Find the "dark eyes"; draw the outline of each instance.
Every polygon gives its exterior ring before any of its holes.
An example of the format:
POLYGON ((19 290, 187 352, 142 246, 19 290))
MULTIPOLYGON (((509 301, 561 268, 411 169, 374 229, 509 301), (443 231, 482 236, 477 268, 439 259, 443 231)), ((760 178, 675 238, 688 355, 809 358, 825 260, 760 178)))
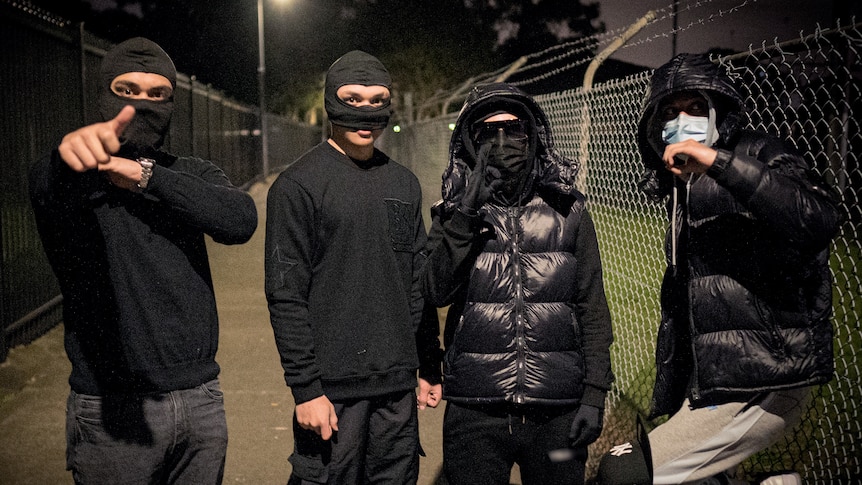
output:
MULTIPOLYGON (((139 87, 135 85, 118 84, 113 87, 114 92, 121 97, 136 97, 140 95, 141 91, 139 87)), ((171 95, 171 90, 159 87, 151 90, 146 93, 146 98, 159 101, 169 99, 171 95)))
POLYGON ((708 116, 708 109, 706 103, 698 101, 684 105, 673 105, 667 106, 661 111, 662 118, 666 121, 672 120, 678 116, 681 111, 691 116, 708 116))
MULTIPOLYGON (((362 103, 364 99, 354 96, 348 96, 341 99, 346 103, 352 105, 358 105, 362 103)), ((384 105, 385 99, 381 97, 377 97, 369 100, 368 104, 375 106, 384 105)))

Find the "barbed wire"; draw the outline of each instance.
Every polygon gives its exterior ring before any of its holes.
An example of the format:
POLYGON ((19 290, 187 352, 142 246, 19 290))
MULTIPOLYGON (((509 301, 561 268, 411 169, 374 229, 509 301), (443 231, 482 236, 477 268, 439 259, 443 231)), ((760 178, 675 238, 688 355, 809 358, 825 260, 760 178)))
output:
MULTIPOLYGON (((716 12, 691 22, 687 26, 678 27, 667 32, 658 33, 623 45, 621 49, 631 48, 651 42, 661 38, 668 38, 695 27, 705 25, 725 16, 739 11, 757 0, 741 0, 740 4, 724 10, 720 9, 716 12)), ((551 69, 541 74, 528 79, 521 80, 511 83, 518 86, 525 86, 554 76, 588 63, 592 60, 592 55, 570 63, 555 69, 551 69)), ((648 27, 660 21, 674 18, 673 3, 669 6, 656 10, 656 18, 646 23, 648 27), (671 9, 670 13, 666 12, 671 9)), ((707 5, 715 0, 698 0, 693 3, 688 4, 681 10, 677 10, 677 17, 680 11, 690 11, 707 5)), ((618 33, 628 27, 614 30, 613 35, 604 36, 597 45, 605 45, 620 35, 618 33)), ((514 72, 514 74, 519 74, 530 69, 526 68, 514 72)), ((547 65, 551 62, 544 62, 540 65, 547 65)), ((581 48, 577 52, 582 52, 586 50, 581 48)), ((536 67, 542 67, 537 63, 536 67)), ((562 58, 566 56, 558 56, 562 58)))
MULTIPOLYGON (((515 86, 524 87, 577 68, 590 62, 599 48, 611 43, 629 27, 626 25, 612 30, 587 36, 558 44, 525 56, 526 61, 523 66, 511 71, 510 76, 516 76, 559 63, 575 57, 572 61, 529 78, 509 82, 515 86)), ((633 41, 625 44, 620 49, 632 48, 664 38, 668 38, 690 29, 710 23, 741 10, 758 0, 741 0, 738 4, 728 8, 705 12, 688 24, 633 41)), ((680 15, 680 13, 695 14, 701 9, 709 8, 719 0, 694 0, 676 5, 676 14, 673 1, 665 6, 654 10, 655 17, 646 23, 646 28, 680 15)), ((480 84, 495 79, 510 67, 506 66, 497 70, 476 75, 454 88, 441 91, 423 101, 423 106, 427 107, 457 99, 460 92, 465 92, 464 85, 469 83, 480 84)))
POLYGON ((65 27, 71 24, 72 22, 66 19, 56 15, 48 11, 25 0, 4 0, 5 3, 16 9, 59 27, 65 27))

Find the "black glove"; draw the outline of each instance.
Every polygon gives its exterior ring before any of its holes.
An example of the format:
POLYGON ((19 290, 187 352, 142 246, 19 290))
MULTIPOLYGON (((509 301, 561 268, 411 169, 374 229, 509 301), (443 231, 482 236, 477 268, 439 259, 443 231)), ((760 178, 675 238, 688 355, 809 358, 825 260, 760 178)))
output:
POLYGON ((572 424, 569 436, 569 445, 573 448, 586 446, 597 440, 601 433, 603 426, 603 409, 594 406, 582 404, 576 413, 572 424))
POLYGON ((488 158, 487 156, 490 146, 483 145, 476 157, 476 163, 469 175, 468 175, 466 188, 463 196, 461 200, 461 211, 469 215, 475 215, 485 202, 490 198, 492 193, 503 182, 500 178, 500 173, 498 169, 487 165, 488 158), (488 181, 490 175, 491 182, 488 181))

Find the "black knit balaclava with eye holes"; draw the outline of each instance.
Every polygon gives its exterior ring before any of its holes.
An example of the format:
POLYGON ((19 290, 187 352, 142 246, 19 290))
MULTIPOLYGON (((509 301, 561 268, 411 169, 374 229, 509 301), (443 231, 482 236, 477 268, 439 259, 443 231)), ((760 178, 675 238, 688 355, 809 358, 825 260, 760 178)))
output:
POLYGON ((344 85, 383 86, 390 90, 392 82, 390 75, 382 63, 375 57, 362 51, 354 50, 337 59, 330 67, 326 76, 324 96, 325 109, 330 121, 335 125, 358 130, 373 130, 385 128, 388 124, 391 113, 391 106, 389 98, 379 107, 366 106, 360 107, 351 106, 337 96, 338 89, 344 85))
POLYGON ((142 72, 162 75, 170 81, 172 89, 176 87, 177 72, 172 60, 158 44, 143 37, 136 37, 120 43, 107 52, 102 61, 101 67, 99 107, 102 118, 106 121, 114 118, 127 105, 132 105, 136 110, 136 115, 120 137, 122 145, 118 155, 130 158, 147 155, 161 147, 168 132, 173 111, 173 96, 166 100, 160 101, 126 99, 111 91, 111 84, 117 76, 131 72, 142 72))

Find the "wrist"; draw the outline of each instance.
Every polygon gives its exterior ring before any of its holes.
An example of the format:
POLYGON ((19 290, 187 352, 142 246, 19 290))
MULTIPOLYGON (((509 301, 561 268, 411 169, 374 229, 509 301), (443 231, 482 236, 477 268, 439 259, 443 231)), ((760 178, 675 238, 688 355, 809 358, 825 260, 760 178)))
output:
POLYGON ((136 187, 139 192, 141 192, 147 188, 151 177, 153 172, 153 168, 155 164, 155 159, 141 157, 136 159, 136 162, 141 166, 141 171, 140 180, 137 182, 136 187))

